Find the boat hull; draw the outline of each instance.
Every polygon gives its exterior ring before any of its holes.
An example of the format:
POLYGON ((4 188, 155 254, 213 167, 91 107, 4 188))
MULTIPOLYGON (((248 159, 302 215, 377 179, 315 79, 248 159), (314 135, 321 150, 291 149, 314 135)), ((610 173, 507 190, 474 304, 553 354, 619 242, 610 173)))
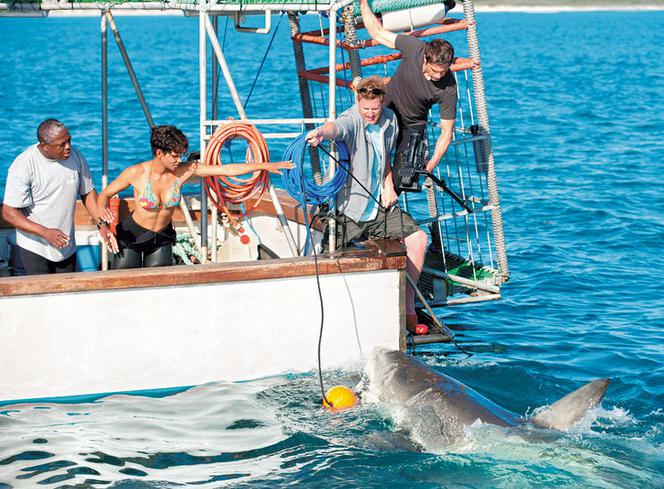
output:
MULTIPOLYGON (((258 262, 88 273, 0 279, 0 339, 0 402, 184 387, 215 381, 239 381, 286 373, 308 372, 316 369, 321 310, 314 264, 308 257, 288 261, 276 260, 274 265, 258 262)), ((324 311, 322 350, 322 369, 348 368, 361 362, 374 347, 403 348, 404 257, 372 258, 365 252, 352 256, 323 258, 318 262, 324 311)))

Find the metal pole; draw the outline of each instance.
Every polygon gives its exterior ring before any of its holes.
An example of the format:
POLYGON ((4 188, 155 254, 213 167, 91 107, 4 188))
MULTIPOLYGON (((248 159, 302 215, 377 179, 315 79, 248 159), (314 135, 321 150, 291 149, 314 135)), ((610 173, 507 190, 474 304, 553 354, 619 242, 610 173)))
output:
POLYGON ((445 326, 442 322, 440 322, 432 309, 426 300, 424 296, 413 279, 406 273, 406 277, 408 282, 417 294, 418 298, 429 314, 431 318, 435 325, 439 327, 441 331, 446 333, 450 338, 450 339, 454 340, 454 336, 451 330, 445 326))
MULTIPOLYGON (((275 189, 270 179, 269 187, 268 188, 270 196, 282 229, 287 241, 293 257, 299 256, 299 251, 296 244, 289 226, 287 218, 285 216, 277 194, 275 189)), ((308 226, 308 223, 304 224, 308 226)))
POLYGON ((235 85, 233 78, 222 51, 210 20, 206 14, 204 17, 204 27, 210 40, 214 52, 218 61, 232 98, 241 119, 247 119, 243 103, 241 101, 235 85))
POLYGON ((328 105, 329 119, 332 120, 336 119, 336 48, 337 26, 337 10, 335 9, 330 11, 329 16, 329 35, 330 39, 329 48, 329 69, 328 67, 329 80, 328 84, 329 94, 328 105))
POLYGON ((191 234, 194 241, 195 246, 198 252, 202 255, 201 250, 201 244, 200 239, 187 204, 184 195, 181 195, 180 206, 188 228, 191 234))
MULTIPOLYGON (((199 130, 199 135, 200 153, 201 161, 205 161, 206 139, 206 127, 205 122, 207 118, 206 107, 206 73, 207 67, 206 44, 206 21, 209 22, 207 15, 207 7, 204 3, 199 6, 199 130)), ((203 180, 201 183, 201 223, 200 227, 201 239, 201 262, 206 264, 207 260, 207 196, 203 180)))
MULTIPOLYGON (((328 111, 330 120, 336 120, 336 49, 337 27, 337 9, 332 9, 329 13, 329 63, 328 74, 329 78, 328 89, 328 111)), ((328 240, 330 253, 336 251, 336 221, 330 218, 329 229, 329 235, 328 240)), ((332 174, 335 170, 335 164, 333 160, 329 162, 332 174)), ((336 202, 332 209, 336 211, 336 202)))
POLYGON ((486 158, 487 174, 487 184, 490 202, 492 209, 491 213, 498 267, 498 275, 506 282, 509 278, 509 274, 502 218, 491 138, 491 134, 486 99, 484 91, 484 84, 475 17, 474 0, 463 0, 464 15, 468 25, 467 32, 467 39, 469 56, 479 64, 472 71, 474 97, 480 134, 486 136, 481 140, 482 150, 482 156, 486 158))
MULTIPOLYGON (((217 121, 218 117, 218 88, 219 84, 218 69, 218 61, 215 55, 212 58, 212 63, 211 67, 212 71, 212 94, 213 98, 212 103, 212 119, 217 121)), ((212 20, 214 34, 214 38, 218 40, 218 16, 214 16, 212 20)))
MULTIPOLYGON (((218 210, 216 206, 212 206, 211 211, 211 235, 210 239, 211 243, 211 261, 216 263, 218 259, 218 210)), ((212 72, 212 119, 217 120, 218 85, 218 59, 213 55, 211 68, 212 72)), ((214 39, 218 40, 218 16, 214 16, 212 20, 214 35, 214 39)))
POLYGON ((113 32, 117 44, 131 80, 147 121, 151 129, 154 127, 154 123, 133 68, 130 60, 125 48, 112 14, 109 9, 105 14, 113 32))
MULTIPOLYGON (((205 16, 204 24, 214 52, 218 60, 229 90, 241 119, 247 120, 246 112, 240 98, 234 83, 233 79, 218 41, 214 32, 209 18, 205 16)), ((280 223, 285 236, 293 256, 298 256, 299 252, 281 205, 277 194, 270 180, 268 189, 280 223)))
MULTIPOLYGON (((100 29, 101 27, 101 91, 102 107, 101 105, 102 117, 102 190, 108 185, 108 102, 107 79, 108 70, 107 69, 107 24, 105 11, 102 11, 100 29)), ((108 270, 108 250, 104 243, 100 240, 100 248, 101 270, 108 270)))

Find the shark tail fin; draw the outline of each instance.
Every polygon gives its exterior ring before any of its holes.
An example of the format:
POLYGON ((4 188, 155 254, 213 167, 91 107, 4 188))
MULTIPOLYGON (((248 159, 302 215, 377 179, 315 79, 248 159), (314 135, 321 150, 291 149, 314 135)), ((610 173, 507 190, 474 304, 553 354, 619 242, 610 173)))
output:
POLYGON ((532 423, 536 426, 543 428, 565 431, 580 421, 588 410, 596 406, 601 402, 608 387, 610 379, 599 379, 585 385, 562 398, 544 409, 532 418, 532 423))

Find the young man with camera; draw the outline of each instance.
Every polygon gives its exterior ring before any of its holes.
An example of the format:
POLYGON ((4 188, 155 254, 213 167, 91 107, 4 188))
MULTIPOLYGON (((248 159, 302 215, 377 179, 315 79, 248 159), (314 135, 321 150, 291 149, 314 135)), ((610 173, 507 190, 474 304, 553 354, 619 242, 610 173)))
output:
MULTIPOLYGON (((411 135, 417 134, 426 141, 426 125, 429 111, 434 104, 438 104, 440 113, 441 131, 437 139, 433 153, 425 165, 425 170, 431 173, 446 152, 451 141, 456 113, 457 93, 456 81, 450 70, 454 57, 454 47, 448 42, 440 39, 436 39, 426 43, 414 37, 391 32, 384 28, 369 7, 368 0, 360 0, 362 18, 368 32, 372 38, 386 47, 401 51, 402 59, 396 71, 387 85, 385 105, 394 111, 397 117, 400 131, 394 168, 395 180, 398 176, 402 159, 407 153, 411 135)), ((455 6, 454 0, 446 0, 445 5, 447 11, 455 6)))

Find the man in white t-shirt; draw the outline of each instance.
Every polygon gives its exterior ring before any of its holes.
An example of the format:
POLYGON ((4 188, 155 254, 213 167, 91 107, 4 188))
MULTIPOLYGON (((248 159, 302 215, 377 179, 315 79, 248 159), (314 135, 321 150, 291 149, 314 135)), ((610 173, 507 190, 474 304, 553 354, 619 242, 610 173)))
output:
POLYGON ((39 142, 29 147, 18 156, 9 168, 2 208, 2 218, 16 228, 16 240, 24 269, 28 275, 67 272, 75 271, 76 253, 74 218, 76 199, 80 196, 87 211, 95 222, 112 220, 113 216, 106 212, 100 216, 97 207, 97 196, 86 160, 77 148, 72 147, 70 133, 62 123, 54 119, 47 119, 39 125, 37 133, 39 142))

